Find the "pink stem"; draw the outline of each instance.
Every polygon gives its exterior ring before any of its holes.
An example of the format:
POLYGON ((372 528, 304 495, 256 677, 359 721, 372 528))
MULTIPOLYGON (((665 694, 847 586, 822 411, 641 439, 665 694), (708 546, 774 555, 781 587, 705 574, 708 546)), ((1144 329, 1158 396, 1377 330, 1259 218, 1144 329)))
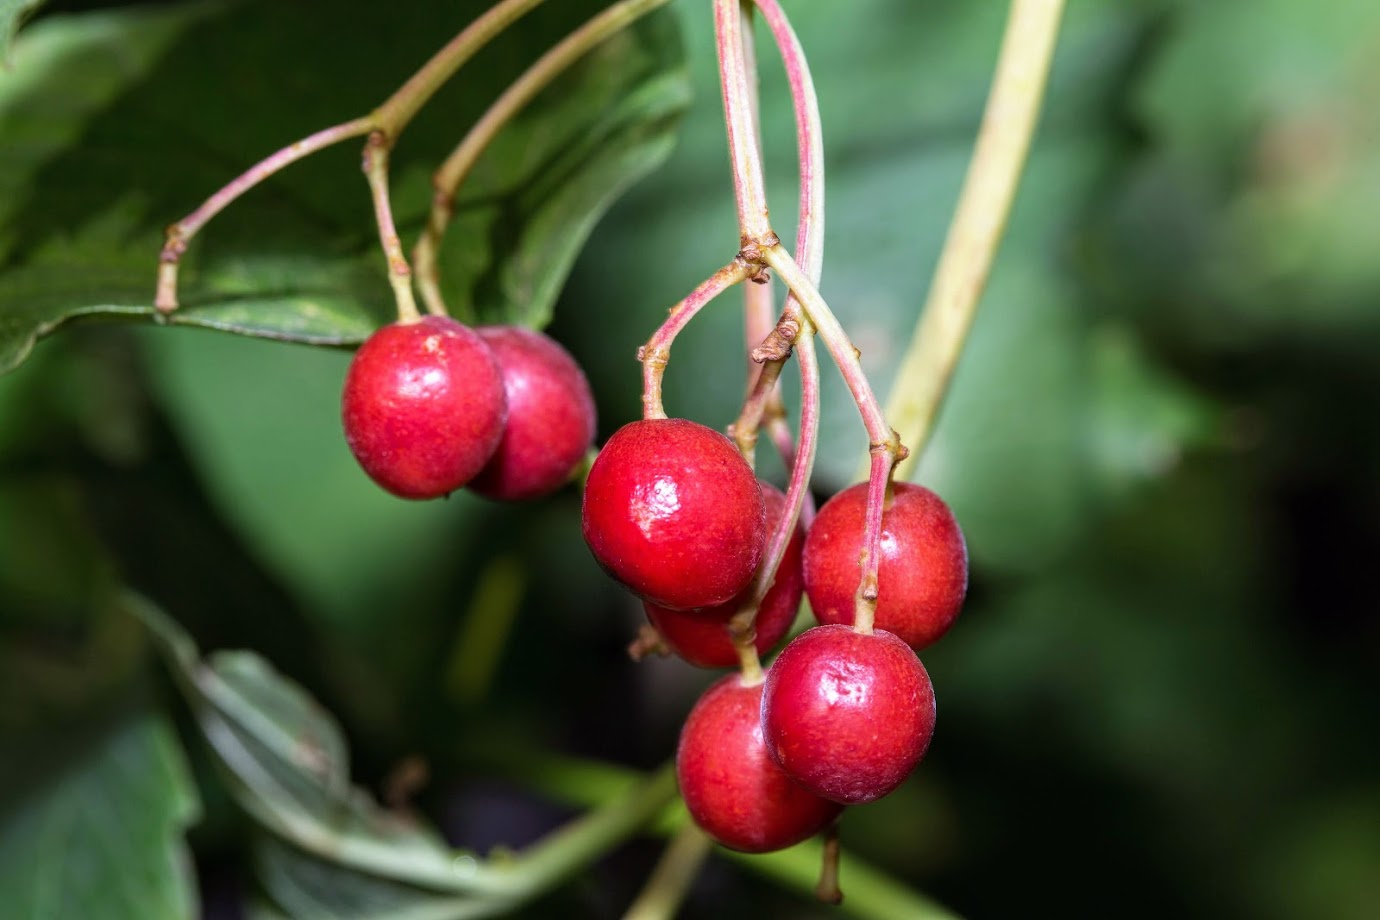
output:
POLYGON ((644 419, 666 418, 662 400, 661 383, 671 346, 676 336, 703 307, 729 287, 742 281, 752 273, 753 268, 741 259, 736 259, 704 281, 671 310, 670 316, 638 352, 638 359, 643 365, 643 395, 644 419))
POLYGON ((770 226, 760 152, 755 130, 752 98, 743 46, 739 0, 714 0, 715 31, 726 126, 732 166, 742 246, 769 245, 775 238, 770 226))
POLYGON ((200 206, 167 228, 165 243, 161 251, 155 302, 155 307, 164 314, 177 308, 177 268, 191 238, 208 222, 226 207, 249 190, 287 166, 324 148, 345 140, 366 135, 373 129, 372 119, 364 117, 327 128, 286 146, 257 163, 212 195, 200 206))

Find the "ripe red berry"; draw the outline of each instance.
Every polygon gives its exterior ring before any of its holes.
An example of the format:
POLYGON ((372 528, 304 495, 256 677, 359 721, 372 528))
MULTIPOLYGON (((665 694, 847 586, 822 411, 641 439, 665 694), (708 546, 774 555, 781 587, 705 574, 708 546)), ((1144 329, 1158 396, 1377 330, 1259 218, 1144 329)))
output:
POLYGON ((508 408, 507 422, 495 454, 468 486, 474 492, 498 500, 521 500, 548 494, 567 482, 593 442, 596 420, 595 404, 586 377, 574 359, 560 345, 539 331, 515 326, 489 326, 476 329, 490 349, 502 373, 508 408))
MULTIPOLYGON (((740 662, 728 631, 728 622, 739 610, 753 588, 751 584, 726 604, 703 609, 680 611, 642 602, 647 617, 670 649, 690 663, 706 668, 733 667, 740 662)), ((770 588, 764 598, 754 622, 756 633, 754 643, 759 655, 766 653, 782 639, 794 621, 803 594, 802 555, 805 536, 804 528, 797 524, 770 588)), ((772 485, 763 483, 761 487, 766 508, 766 532, 770 538, 786 510, 786 496, 772 485)))
MULTIPOLYGON (((921 486, 900 482, 893 484, 890 502, 883 510, 875 626, 893 633, 917 650, 932 644, 948 630, 960 611, 967 589, 968 565, 964 537, 950 509, 935 493, 921 486)), ((804 578, 811 607, 819 622, 852 625, 860 577, 859 558, 862 547, 868 484, 862 483, 839 492, 821 508, 809 532, 804 553, 804 578)))
POLYGON ((727 437, 705 426, 683 419, 650 419, 628 423, 609 439, 589 472, 583 503, 583 534, 595 558, 609 574, 645 600, 678 610, 726 603, 747 585, 761 560, 765 538, 765 505, 754 473, 727 437))
POLYGON ((936 713, 933 689, 926 671, 912 649, 894 635, 880 630, 864 635, 842 625, 826 625, 807 630, 786 646, 768 671, 763 698, 762 719, 765 742, 776 763, 797 782, 815 794, 844 804, 860 804, 880 798, 899 786, 923 756, 933 735, 936 713))
POLYGON ((502 376, 490 350, 473 330, 448 317, 428 316, 417 321, 395 323, 377 330, 358 350, 347 372, 342 401, 342 418, 347 444, 367 474, 388 491, 403 498, 422 499, 443 496, 466 484, 492 456, 502 434, 507 412, 502 376))
POLYGON ((812 794, 793 782, 771 759, 763 743, 760 716, 763 685, 744 686, 740 675, 732 674, 712 685, 694 706, 682 730, 677 753, 677 777, 683 799, 694 821, 717 842, 736 850, 757 853, 786 848, 824 829, 841 812, 841 806, 812 794))

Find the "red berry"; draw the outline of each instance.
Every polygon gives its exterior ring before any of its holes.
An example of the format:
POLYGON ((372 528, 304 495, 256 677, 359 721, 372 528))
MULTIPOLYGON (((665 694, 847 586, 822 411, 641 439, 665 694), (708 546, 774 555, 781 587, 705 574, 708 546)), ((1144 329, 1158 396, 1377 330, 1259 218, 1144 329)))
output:
POLYGON ((729 438, 703 425, 683 419, 650 419, 628 423, 609 439, 589 472, 583 503, 583 534, 596 560, 611 575, 643 599, 674 609, 705 607, 729 601, 748 584, 762 558, 765 538, 765 505, 757 479, 729 438))
POLYGON ((473 330, 448 317, 429 316, 414 322, 396 323, 380 328, 361 345, 347 372, 342 401, 342 418, 347 444, 367 474, 388 491, 403 498, 422 499, 443 496, 466 484, 488 461, 500 441, 507 412, 502 376, 490 350, 473 330))
MULTIPOLYGON (((690 663, 706 668, 733 667, 740 662, 728 631, 728 620, 738 612, 752 588, 751 584, 726 604, 703 609, 680 611, 642 602, 646 615, 671 650, 690 663)), ((764 598, 755 621, 755 646, 759 654, 765 654, 782 639, 794 621, 803 592, 802 555, 805 536, 804 528, 797 524, 772 584, 764 598)), ((786 510, 786 496, 773 486, 763 483, 761 487, 766 508, 766 532, 770 538, 786 510)))
POLYGON ((498 448, 487 464, 469 484, 471 490, 490 498, 502 500, 530 499, 549 493, 567 482, 593 442, 596 420, 595 404, 586 377, 574 359, 554 340, 535 330, 514 326, 491 326, 476 329, 490 349, 502 373, 509 415, 498 448))
POLYGON ((840 624, 809 629, 786 646, 767 673, 761 720, 768 750, 786 773, 811 792, 837 802, 856 804, 872 801, 894 790, 909 774, 926 752, 933 734, 936 715, 933 687, 925 670, 913 650, 893 634, 880 630, 864 635, 840 624))
POLYGON ((696 824, 719 843, 736 850, 757 853, 786 848, 824 829, 841 812, 841 806, 811 794, 792 781, 771 759, 763 743, 760 716, 763 685, 744 686, 740 675, 732 674, 713 684, 694 706, 682 730, 677 753, 677 777, 683 799, 696 824))
MULTIPOLYGON (((910 483, 894 483, 890 502, 883 510, 875 626, 893 633, 917 650, 938 640, 956 620, 966 593, 968 573, 967 552, 962 533, 949 507, 931 490, 910 483)), ((804 554, 805 585, 812 609, 819 622, 852 625, 860 577, 859 556, 862 548, 868 484, 860 483, 837 494, 821 508, 809 531, 804 554)))

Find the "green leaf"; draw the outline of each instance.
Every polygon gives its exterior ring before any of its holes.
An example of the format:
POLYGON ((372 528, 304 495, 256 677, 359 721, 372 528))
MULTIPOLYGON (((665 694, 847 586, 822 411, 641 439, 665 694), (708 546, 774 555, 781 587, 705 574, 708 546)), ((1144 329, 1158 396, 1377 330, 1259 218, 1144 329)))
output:
POLYGON ((0 899, 6 915, 34 920, 64 920, 68 918, 170 920, 197 916, 189 856, 181 834, 199 813, 198 799, 173 732, 162 718, 148 713, 124 720, 67 763, 50 771, 0 822, 0 899))
POLYGON ((256 874, 272 902, 255 907, 259 918, 291 918, 295 920, 451 920, 496 915, 509 909, 505 904, 437 895, 374 876, 344 870, 338 865, 314 857, 269 836, 261 835, 255 844, 254 855, 256 874))
MULTIPOLYGON (((1148 68, 1138 98, 1140 113, 1159 143, 1118 209, 1125 261, 1138 271, 1127 283, 1135 291, 1166 278, 1180 290, 1165 298, 1175 309, 1164 319, 1192 330, 1207 328, 1218 338, 1239 340, 1243 333, 1324 335, 1355 346, 1357 325, 1369 333, 1366 347, 1380 329, 1372 306, 1380 272, 1372 243, 1380 234, 1380 215, 1372 204, 1380 190, 1380 114, 1374 104, 1373 81, 1365 70, 1380 24, 1380 6, 1363 0, 1330 0, 1304 5, 1282 0, 1262 0, 1256 3, 1184 4, 1170 39, 1148 68)), ((1146 307, 1160 313, 1161 302, 1146 307)))
POLYGON ((350 785, 345 741, 335 720, 296 684, 278 674, 265 660, 250 652, 220 652, 203 662, 189 636, 171 619, 145 601, 136 608, 175 673, 236 802, 264 828, 347 867, 382 873, 399 880, 461 891, 463 879, 454 870, 454 855, 435 832, 408 817, 381 809, 362 789, 350 785))
POLYGON ((269 346, 237 337, 165 333, 152 329, 141 334, 159 397, 202 475, 219 511, 242 535, 251 553, 290 588, 308 615, 335 628, 355 628, 387 620, 395 626, 420 606, 411 600, 433 588, 425 572, 448 571, 462 548, 455 537, 493 507, 463 491, 444 501, 406 502, 385 493, 365 476, 347 448, 340 422, 340 393, 349 359, 344 352, 288 346, 269 346))
MULTIPOLYGON (((447 7, 443 23, 430 16, 404 16, 361 0, 333 7, 331 42, 321 41, 319 9, 262 2, 197 3, 171 9, 104 12, 50 19, 27 31, 16 46, 16 78, 0 84, 0 258, 0 372, 20 363, 37 340, 69 322, 99 317, 147 324, 157 319, 150 305, 162 230, 254 162, 303 135, 369 111, 436 50, 442 40, 487 6, 477 0, 447 7)), ((445 288, 460 315, 542 325, 580 247, 598 218, 620 192, 666 158, 686 95, 674 16, 661 10, 610 40, 561 77, 501 134, 461 191, 456 222, 441 252, 445 288)), ((310 344, 353 345, 392 316, 392 307, 366 185, 358 172, 358 146, 349 144, 293 166, 221 213, 192 243, 182 267, 181 307, 172 322, 310 344)), ((592 0, 545 7, 520 21, 446 87, 405 134, 393 158, 392 197, 396 221, 406 235, 422 227, 431 202, 429 175, 487 104, 538 55, 603 5, 592 0)))

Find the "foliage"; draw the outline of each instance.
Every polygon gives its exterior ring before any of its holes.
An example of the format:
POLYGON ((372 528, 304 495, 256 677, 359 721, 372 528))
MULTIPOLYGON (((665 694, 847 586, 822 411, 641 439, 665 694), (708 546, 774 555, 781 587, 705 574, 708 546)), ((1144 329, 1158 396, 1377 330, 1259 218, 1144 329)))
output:
MULTIPOLYGON (((621 654, 639 615, 587 558, 572 491, 530 508, 495 507, 465 496, 419 506, 381 496, 352 464, 337 423, 344 350, 388 315, 388 289, 353 144, 294 166, 219 216, 187 253, 185 311, 164 329, 150 307, 161 229, 255 159, 308 132, 369 110, 484 3, 393 8, 368 4, 179 3, 39 14, 19 35, 0 74, 0 366, 0 595, 0 901, 23 916, 188 917, 193 903, 248 906, 257 916, 440 917, 509 907, 501 854, 455 882, 456 859, 526 849, 578 809, 619 800, 672 751, 679 722, 706 678, 670 661, 630 664, 621 654)), ((1363 917, 1380 912, 1380 750, 1375 739, 1380 598, 1367 568, 1377 544, 1380 282, 1374 252, 1380 123, 1368 98, 1380 14, 1363 2, 1098 2, 1069 9, 1040 136, 974 334, 920 477, 952 503, 976 564, 970 605, 947 641, 924 656, 939 692, 939 733, 924 767, 887 805, 851 811, 843 825, 845 908, 862 917, 933 909, 911 886, 968 915, 1363 917)), ((635 350, 684 291, 731 256, 736 235, 706 11, 682 2, 594 56, 505 131, 473 176, 443 259, 448 297, 470 316, 546 325, 576 352, 596 388, 606 434, 639 410, 635 350)), ((788 4, 821 90, 830 191, 824 286, 884 394, 928 280, 971 145, 1001 26, 1001 4, 856 0, 844 16, 834 4, 788 4)), ((405 237, 424 219, 430 169, 503 85, 599 3, 549 3, 471 65, 418 119, 395 154, 394 202, 405 237)), ((741 393, 740 319, 729 298, 702 316, 678 342, 665 382, 670 412, 725 425, 741 393)), ((813 850, 712 861, 685 916, 833 915, 806 902, 813 850)), ((619 916, 656 850, 639 842, 523 908, 532 916, 619 916)), ((762 44, 764 136, 776 226, 792 226, 795 181, 786 90, 762 44)), ((826 388, 822 485, 845 484, 864 441, 841 387, 826 388)), ((655 834, 671 832, 684 815, 646 801, 655 834)), ((30 5, 0 2, 0 35, 30 5)))

